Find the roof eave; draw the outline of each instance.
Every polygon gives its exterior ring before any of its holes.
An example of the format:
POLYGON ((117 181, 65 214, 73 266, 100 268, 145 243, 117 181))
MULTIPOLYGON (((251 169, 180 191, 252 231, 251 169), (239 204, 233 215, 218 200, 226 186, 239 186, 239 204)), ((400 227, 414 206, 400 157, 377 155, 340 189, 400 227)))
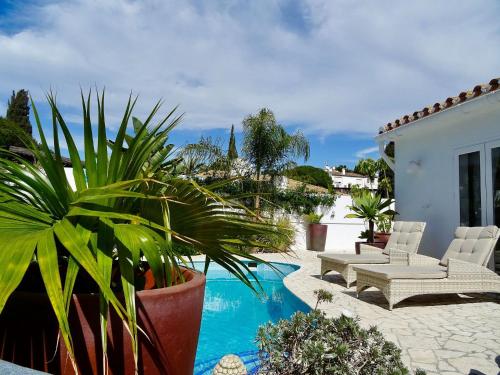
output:
POLYGON ((459 111, 464 112, 466 109, 468 113, 472 109, 466 107, 472 107, 478 105, 478 103, 482 103, 500 102, 500 90, 496 90, 467 100, 462 103, 458 103, 450 107, 424 117, 399 126, 381 133, 374 137, 374 138, 377 143, 385 141, 392 141, 406 133, 408 129, 413 129, 431 121, 438 119, 444 115, 449 115, 452 113, 459 111), (482 101, 486 99, 486 102, 482 101))

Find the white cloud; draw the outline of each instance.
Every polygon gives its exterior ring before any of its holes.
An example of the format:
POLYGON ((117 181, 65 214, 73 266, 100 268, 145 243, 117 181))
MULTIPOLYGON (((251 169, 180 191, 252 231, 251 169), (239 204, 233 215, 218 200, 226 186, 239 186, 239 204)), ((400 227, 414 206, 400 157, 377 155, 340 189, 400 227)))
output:
POLYGON ((365 158, 369 155, 378 152, 379 150, 378 146, 374 146, 374 147, 367 148, 357 151, 355 155, 356 155, 357 158, 365 158))
POLYGON ((0 96, 7 97, 11 89, 28 88, 38 101, 43 99, 43 92, 51 87, 58 92, 59 101, 70 115, 79 115, 79 87, 106 86, 109 124, 116 126, 130 89, 139 94, 138 114, 144 114, 158 98, 164 98, 168 106, 179 104, 186 113, 185 126, 195 129, 206 129, 240 124, 243 117, 263 106, 271 107, 283 123, 302 127, 306 132, 325 135, 337 132, 375 133, 380 125, 491 78, 498 74, 500 63, 500 33, 498 27, 499 3, 489 0, 446 2, 423 1, 413 2, 352 2, 324 0, 307 0, 300 7, 290 0, 213 2, 148 0, 142 1, 75 1, 61 3, 53 2, 23 9, 25 19, 35 20, 18 33, 0 32, 0 74, 2 81, 0 96))

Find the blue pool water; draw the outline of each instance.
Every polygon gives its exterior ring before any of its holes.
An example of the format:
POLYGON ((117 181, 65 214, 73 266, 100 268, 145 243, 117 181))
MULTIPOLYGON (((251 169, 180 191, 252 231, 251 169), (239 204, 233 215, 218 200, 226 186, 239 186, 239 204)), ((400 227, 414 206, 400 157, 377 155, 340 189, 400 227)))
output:
MULTIPOLYGON (((256 273, 266 296, 258 296, 248 287, 217 264, 211 264, 207 274, 207 279, 202 322, 196 361, 198 370, 202 368, 203 364, 214 363, 224 355, 231 353, 240 353, 243 357, 249 356, 257 350, 255 339, 256 333, 259 326, 269 321, 276 322, 281 319, 288 318, 296 311, 306 312, 310 310, 308 306, 289 291, 283 284, 283 277, 299 268, 295 265, 279 263, 273 263, 283 274, 277 273, 267 265, 258 265, 256 273)), ((195 261, 195 268, 203 270, 204 263, 195 261)), ((204 373, 202 370, 194 373, 204 373)))

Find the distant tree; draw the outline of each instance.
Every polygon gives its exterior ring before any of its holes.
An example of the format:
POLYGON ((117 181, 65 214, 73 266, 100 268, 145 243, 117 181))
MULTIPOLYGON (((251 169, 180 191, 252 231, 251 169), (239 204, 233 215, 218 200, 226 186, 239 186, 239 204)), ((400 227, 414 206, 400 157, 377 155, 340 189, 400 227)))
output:
POLYGON ((8 119, 0 117, 0 147, 7 149, 11 146, 25 147, 23 139, 28 139, 29 137, 20 126, 16 123, 8 119))
POLYGON ((327 188, 331 187, 331 179, 327 172, 323 169, 311 166, 303 165, 305 166, 298 166, 290 169, 284 173, 288 177, 292 179, 310 184, 327 188))
POLYGON ((341 164, 339 165, 338 165, 334 168, 338 171, 342 171, 344 168, 346 171, 347 172, 352 172, 352 170, 345 165, 341 164))
POLYGON ((361 159, 355 167, 355 172, 363 175, 367 177, 368 177, 370 183, 370 187, 372 187, 372 185, 378 172, 379 172, 379 167, 378 163, 374 160, 370 158, 366 158, 368 159, 361 159))
POLYGON ((244 137, 243 148, 243 152, 248 161, 253 165, 257 184, 257 190, 255 198, 255 209, 258 210, 260 205, 260 194, 261 177, 264 172, 273 177, 287 169, 291 166, 295 158, 303 157, 305 161, 309 158, 310 148, 308 141, 300 131, 292 135, 287 133, 283 126, 278 124, 272 111, 263 107, 256 115, 249 115, 243 121, 244 137))
MULTIPOLYGON (((389 167, 383 158, 381 158, 376 162, 378 163, 379 175, 380 176, 378 193, 386 196, 384 197, 393 198, 394 196, 394 173, 389 167)), ((389 142, 385 148, 386 155, 393 159, 395 155, 394 150, 394 142, 389 142)))
POLYGON ((231 126, 231 131, 230 135, 228 151, 227 156, 229 160, 233 160, 238 158, 238 153, 237 151, 235 138, 234 131, 234 125, 231 126))
POLYGON ((210 137, 201 137, 199 141, 196 143, 186 145, 180 152, 179 155, 183 160, 179 170, 186 175, 191 177, 201 172, 206 172, 211 169, 219 170, 220 168, 221 159, 223 159, 221 144, 219 139, 213 139, 210 137))
POLYGON ((29 118, 30 107, 29 106, 29 96, 28 91, 21 89, 16 94, 13 90, 11 98, 8 103, 8 106, 6 116, 7 119, 19 125, 27 134, 32 135, 32 127, 29 118))

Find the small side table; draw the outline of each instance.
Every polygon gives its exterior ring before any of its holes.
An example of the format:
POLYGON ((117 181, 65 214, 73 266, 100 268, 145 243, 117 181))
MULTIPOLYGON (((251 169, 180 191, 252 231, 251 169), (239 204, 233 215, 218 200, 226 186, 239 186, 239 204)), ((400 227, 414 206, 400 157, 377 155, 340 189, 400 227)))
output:
POLYGON ((356 254, 360 254, 360 246, 361 244, 365 244, 382 249, 384 249, 386 244, 385 242, 377 242, 369 243, 362 241, 358 241, 356 242, 355 243, 355 248, 356 254))

